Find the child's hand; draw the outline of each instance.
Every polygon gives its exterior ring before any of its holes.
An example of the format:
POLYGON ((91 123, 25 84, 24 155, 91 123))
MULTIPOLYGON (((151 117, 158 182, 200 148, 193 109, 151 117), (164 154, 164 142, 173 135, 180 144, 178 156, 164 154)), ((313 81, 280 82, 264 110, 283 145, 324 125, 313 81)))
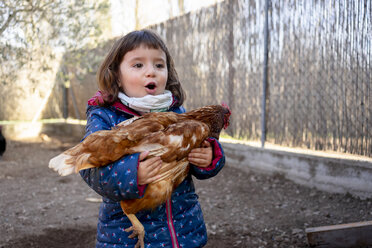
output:
POLYGON ((203 167, 203 168, 207 167, 211 164, 213 155, 213 151, 211 145, 208 141, 204 140, 201 146, 201 148, 196 148, 191 150, 188 157, 189 162, 199 167, 203 167))
POLYGON ((160 157, 155 157, 147 159, 144 159, 148 156, 149 152, 145 151, 140 153, 139 160, 140 162, 138 168, 138 184, 141 185, 149 184, 159 178, 159 175, 157 175, 161 167, 162 163, 162 161, 160 157))

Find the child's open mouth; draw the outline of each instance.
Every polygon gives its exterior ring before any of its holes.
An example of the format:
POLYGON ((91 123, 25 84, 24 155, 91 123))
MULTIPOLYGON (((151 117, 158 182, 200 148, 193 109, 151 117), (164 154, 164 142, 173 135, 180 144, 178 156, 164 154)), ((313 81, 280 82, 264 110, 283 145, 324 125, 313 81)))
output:
POLYGON ((150 90, 154 90, 156 87, 155 83, 150 83, 144 87, 148 88, 150 90))

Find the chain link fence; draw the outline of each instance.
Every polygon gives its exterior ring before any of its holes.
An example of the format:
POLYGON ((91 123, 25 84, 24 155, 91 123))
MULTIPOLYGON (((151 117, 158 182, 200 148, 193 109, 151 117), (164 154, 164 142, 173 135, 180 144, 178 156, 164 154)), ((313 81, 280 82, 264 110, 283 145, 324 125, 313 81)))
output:
POLYGON ((270 28, 270 58, 268 124, 268 138, 280 144, 319 149, 342 151, 370 156, 372 155, 372 107, 371 70, 371 34, 372 14, 370 1, 310 1, 297 1, 291 4, 287 1, 273 1, 270 28))
MULTIPOLYGON (((333 0, 325 1, 300 1, 273 0, 269 2, 268 78, 266 120, 266 140, 277 144, 321 150, 333 150, 368 156, 372 156, 372 106, 371 71, 372 10, 371 1, 354 0, 342 1, 333 0)), ((227 102, 233 111, 232 124, 229 130, 231 136, 257 141, 261 136, 262 88, 264 53, 264 31, 265 1, 229 0, 193 13, 173 19, 159 25, 151 27, 164 37, 174 57, 182 83, 188 94, 186 107, 190 109, 209 104, 227 102)))

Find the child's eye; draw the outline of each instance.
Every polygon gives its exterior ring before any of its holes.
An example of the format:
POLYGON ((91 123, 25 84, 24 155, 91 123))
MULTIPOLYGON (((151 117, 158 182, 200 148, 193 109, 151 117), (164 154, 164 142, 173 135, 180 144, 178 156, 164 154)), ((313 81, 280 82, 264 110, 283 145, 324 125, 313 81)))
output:
POLYGON ((139 68, 143 67, 143 64, 139 63, 136 64, 132 67, 139 68))
POLYGON ((166 66, 163 64, 156 64, 156 67, 159 68, 164 68, 166 66))

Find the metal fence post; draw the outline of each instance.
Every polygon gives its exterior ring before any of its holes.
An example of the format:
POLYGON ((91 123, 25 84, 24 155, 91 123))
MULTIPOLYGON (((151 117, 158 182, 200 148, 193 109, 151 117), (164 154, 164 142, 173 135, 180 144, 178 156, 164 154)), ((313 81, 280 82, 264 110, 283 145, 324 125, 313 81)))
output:
MULTIPOLYGON (((228 64, 229 68, 228 73, 228 91, 229 89, 228 98, 230 107, 234 112, 235 106, 235 97, 236 97, 234 93, 235 89, 234 88, 234 79, 235 75, 234 60, 234 18, 233 20, 234 12, 234 7, 235 1, 233 0, 229 0, 228 3, 228 14, 230 18, 228 18, 229 29, 228 38, 228 64)), ((230 128, 230 134, 232 135, 235 134, 231 130, 230 128)), ((235 124, 233 120, 232 121, 233 126, 235 126, 235 124)))
POLYGON ((266 137, 266 99, 267 85, 268 65, 268 31, 269 33, 268 26, 268 16, 269 0, 265 0, 265 16, 264 37, 264 55, 263 76, 263 92, 262 97, 261 128, 261 145, 263 148, 265 143, 266 137))

